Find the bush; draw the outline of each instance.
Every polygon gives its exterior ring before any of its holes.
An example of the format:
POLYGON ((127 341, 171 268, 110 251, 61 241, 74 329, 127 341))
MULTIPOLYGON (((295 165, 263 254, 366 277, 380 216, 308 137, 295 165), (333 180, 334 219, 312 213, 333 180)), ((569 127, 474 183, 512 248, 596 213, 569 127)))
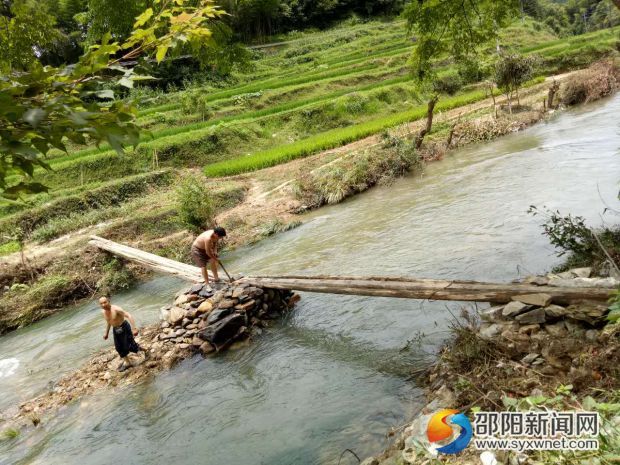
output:
POLYGON ((562 90, 561 95, 562 102, 566 105, 574 105, 596 100, 611 94, 620 86, 620 74, 618 70, 611 61, 603 61, 594 64, 589 68, 576 74, 567 81, 562 90))
POLYGON ((535 215, 543 214, 548 219, 543 224, 544 234, 549 237, 551 244, 558 249, 557 256, 568 255, 564 264, 556 268, 556 272, 576 267, 592 267, 599 272, 603 269, 606 262, 613 261, 612 266, 620 267, 620 225, 611 228, 605 227, 596 230, 587 226, 584 219, 578 216, 574 218, 571 214, 564 216, 558 211, 551 211, 545 208, 542 212, 532 205, 528 213, 535 215))
POLYGON ((126 267, 125 267, 123 262, 117 258, 112 258, 102 266, 104 275, 97 283, 97 289, 102 293, 107 294, 117 290, 124 290, 129 289, 136 280, 135 275, 126 267))
POLYGON ((456 73, 450 73, 445 75, 437 77, 433 83, 433 87, 436 92, 441 93, 452 95, 462 88, 463 84, 462 78, 456 73))
POLYGON ((195 175, 189 176, 183 180, 177 190, 177 209, 180 222, 194 232, 201 232, 211 227, 214 222, 215 210, 215 206, 209 190, 205 184, 204 178, 195 175))

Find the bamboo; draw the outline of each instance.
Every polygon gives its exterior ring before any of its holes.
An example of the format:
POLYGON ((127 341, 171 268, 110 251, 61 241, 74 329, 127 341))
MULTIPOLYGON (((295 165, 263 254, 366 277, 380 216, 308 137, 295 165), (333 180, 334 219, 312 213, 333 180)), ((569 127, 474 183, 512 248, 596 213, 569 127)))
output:
MULTIPOLYGON (((239 282, 269 288, 324 293, 387 297, 417 299, 492 302, 508 302, 520 295, 542 293, 550 295, 555 303, 568 304, 586 300, 604 302, 609 298, 613 289, 601 288, 541 286, 524 283, 489 283, 473 281, 381 276, 333 276, 329 275, 307 276, 262 276, 242 278, 239 282)), ((99 248, 133 261, 161 272, 174 275, 184 279, 196 282, 201 280, 201 273, 199 268, 162 257, 92 235, 90 243, 99 248)))

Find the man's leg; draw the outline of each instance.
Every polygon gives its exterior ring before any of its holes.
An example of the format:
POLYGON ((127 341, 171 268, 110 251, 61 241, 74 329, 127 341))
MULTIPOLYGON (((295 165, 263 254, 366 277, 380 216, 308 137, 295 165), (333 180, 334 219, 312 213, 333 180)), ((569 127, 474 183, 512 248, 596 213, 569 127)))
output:
POLYGON ((207 269, 206 265, 202 267, 201 268, 202 275, 206 285, 210 284, 209 283, 209 278, 207 269))
POLYGON ((211 266, 211 270, 213 274, 214 278, 215 281, 219 281, 217 265, 217 260, 213 259, 210 260, 211 266))

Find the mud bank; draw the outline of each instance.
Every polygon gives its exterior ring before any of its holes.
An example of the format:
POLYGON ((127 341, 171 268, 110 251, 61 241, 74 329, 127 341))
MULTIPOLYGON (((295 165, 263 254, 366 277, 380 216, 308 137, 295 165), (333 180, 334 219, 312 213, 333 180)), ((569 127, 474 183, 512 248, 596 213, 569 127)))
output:
POLYGON ((260 335, 274 321, 292 309, 300 297, 292 292, 265 288, 242 283, 213 284, 213 287, 197 284, 178 293, 173 304, 161 308, 161 322, 141 329, 136 339, 142 350, 133 356, 134 367, 119 373, 120 359, 113 348, 104 351, 94 357, 77 370, 64 376, 47 392, 8 411, 0 413, 0 431, 19 430, 38 425, 64 405, 103 389, 112 389, 134 384, 154 376, 159 372, 170 369, 182 360, 195 355, 214 356, 226 350, 243 347, 260 335))
MULTIPOLYGON (((461 315, 463 321, 454 323, 452 330, 455 338, 442 349, 438 360, 420 380, 426 385, 426 404, 411 422, 390 433, 395 439, 390 447, 381 454, 362 461, 363 465, 400 465, 434 463, 467 464, 481 464, 481 451, 469 447, 457 455, 437 455, 427 437, 426 430, 430 417, 440 409, 457 409, 472 418, 472 408, 487 411, 523 410, 551 408, 557 410, 597 410, 597 406, 617 402, 620 381, 620 325, 609 323, 606 318, 609 311, 605 304, 586 301, 568 306, 556 305, 544 291, 547 285, 597 286, 616 289, 620 282, 613 278, 590 278, 590 268, 581 268, 562 273, 526 278, 527 282, 540 285, 541 293, 524 296, 505 305, 497 305, 461 315)), ((492 451, 497 464, 539 465, 552 460, 542 452, 527 452, 492 451)), ((620 416, 612 414, 605 420, 604 408, 600 412, 611 439, 595 454, 602 456, 620 446, 620 416)), ((580 463, 577 457, 569 457, 564 463, 580 463)))

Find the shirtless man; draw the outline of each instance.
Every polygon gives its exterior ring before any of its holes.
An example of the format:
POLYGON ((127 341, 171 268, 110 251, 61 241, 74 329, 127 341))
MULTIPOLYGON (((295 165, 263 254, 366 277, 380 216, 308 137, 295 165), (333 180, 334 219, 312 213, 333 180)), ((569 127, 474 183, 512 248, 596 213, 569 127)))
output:
POLYGON ((125 311, 118 306, 112 305, 107 297, 101 297, 99 301, 102 311, 103 316, 107 323, 106 331, 103 337, 107 341, 110 329, 112 328, 115 347, 122 360, 122 362, 118 369, 121 372, 134 365, 129 358, 129 352, 136 353, 141 349, 133 337, 139 333, 134 319, 131 314, 125 311))
POLYGON ((207 268, 209 261, 211 262, 211 269, 215 282, 219 281, 217 266, 218 262, 217 247, 219 239, 226 236, 225 228, 217 227, 212 230, 205 231, 196 238, 192 245, 191 250, 192 259, 197 266, 201 268, 202 275, 204 280, 207 285, 209 284, 209 278, 207 268))

